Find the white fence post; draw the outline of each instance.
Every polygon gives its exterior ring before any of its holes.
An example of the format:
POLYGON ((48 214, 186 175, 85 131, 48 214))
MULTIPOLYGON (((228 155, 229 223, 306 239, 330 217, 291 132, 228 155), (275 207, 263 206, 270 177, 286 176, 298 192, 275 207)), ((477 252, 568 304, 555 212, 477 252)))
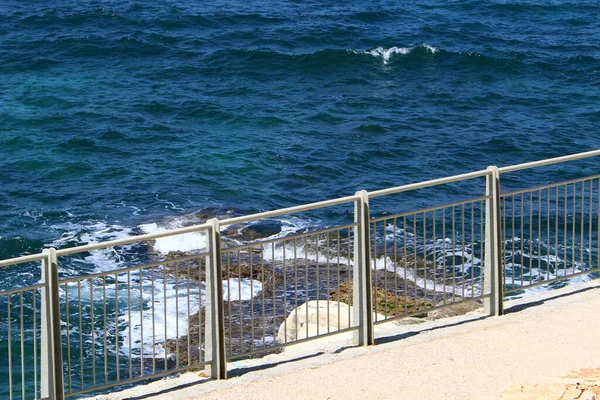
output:
POLYGON ((504 285, 502 269, 501 217, 500 200, 500 181, 498 168, 494 166, 486 168, 491 172, 486 178, 486 206, 485 229, 485 262, 483 275, 484 285, 484 293, 491 295, 484 301, 485 312, 491 315, 499 316, 503 314, 503 307, 504 285))
POLYGON ((222 281, 221 246, 219 222, 217 218, 206 221, 213 225, 207 233, 208 238, 207 243, 207 247, 210 254, 207 258, 206 269, 206 285, 205 328, 205 359, 210 356, 211 364, 207 365, 205 369, 208 376, 214 379, 227 379, 227 374, 226 353, 225 349, 224 328, 223 292, 222 281))
POLYGON ((358 346, 374 345, 373 315, 372 300, 371 266, 370 249, 370 220, 368 194, 365 190, 355 193, 361 198, 355 201, 355 209, 354 216, 356 225, 354 228, 354 257, 353 280, 353 326, 357 326, 358 330, 353 334, 358 346))
POLYGON ((61 331, 58 270, 58 262, 55 248, 43 250, 46 257, 42 262, 42 283, 46 285, 41 290, 41 394, 42 398, 47 398, 51 400, 64 400, 63 373, 62 344, 61 331))

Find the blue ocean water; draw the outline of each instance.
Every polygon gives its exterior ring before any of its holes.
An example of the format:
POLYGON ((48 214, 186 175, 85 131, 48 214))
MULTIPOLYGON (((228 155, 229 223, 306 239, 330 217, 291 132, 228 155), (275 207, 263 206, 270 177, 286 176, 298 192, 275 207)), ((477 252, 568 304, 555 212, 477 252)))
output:
MULTIPOLYGON (((481 169, 489 165, 506 165, 597 149, 600 117, 600 3, 589 0, 563 1, 348 1, 332 5, 314 1, 292 2, 280 0, 152 1, 4 1, 0 5, 0 259, 37 252, 49 245, 63 246, 135 233, 140 225, 201 211, 251 213, 347 195, 361 189, 372 190, 481 169)), ((556 167, 556 176, 568 178, 594 170, 589 163, 556 167)), ((537 176, 514 178, 514 186, 527 186, 539 182, 537 176)), ((13 285, 26 275, 1 280, 0 288, 13 285)), ((446 193, 435 191, 433 201, 446 199, 446 193)))
POLYGON ((190 1, 107 1, 21 2, 9 0, 0 5, 0 258, 38 251, 58 238, 69 227, 101 224, 131 226, 170 214, 184 213, 208 207, 254 212, 351 194, 360 189, 378 189, 498 165, 506 165, 597 148, 600 90, 600 6, 595 1, 469 1, 347 2, 332 6, 313 1, 218 1, 207 4, 190 1))

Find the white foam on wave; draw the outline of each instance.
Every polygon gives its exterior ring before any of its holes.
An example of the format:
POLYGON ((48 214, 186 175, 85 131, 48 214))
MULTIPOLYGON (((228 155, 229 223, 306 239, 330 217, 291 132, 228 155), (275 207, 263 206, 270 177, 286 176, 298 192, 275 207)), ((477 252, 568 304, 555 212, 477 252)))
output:
MULTIPOLYGON (((198 250, 202 251, 206 250, 207 240, 205 232, 192 232, 190 233, 182 234, 160 238, 156 239, 152 249, 162 254, 167 254, 173 252, 189 252, 198 250)), ((140 227, 146 234, 155 234, 167 232, 173 229, 179 228, 182 226, 176 226, 168 228, 160 226, 156 223, 141 224, 140 227)))
POLYGON ((75 241, 82 245, 87 244, 93 244, 110 240, 115 240, 127 237, 133 233, 131 228, 118 225, 110 225, 103 222, 99 222, 87 225, 73 223, 66 223, 53 226, 54 229, 64 231, 59 238, 49 244, 52 247, 60 247, 70 242, 75 241))
MULTIPOLYGON (((162 343, 166 340, 173 340, 188 333, 188 317, 197 313, 205 304, 205 282, 180 282, 160 280, 155 282, 155 287, 149 287, 145 285, 140 297, 140 290, 132 290, 133 297, 127 299, 134 306, 121 312, 119 318, 121 329, 120 336, 122 341, 119 349, 121 353, 135 357, 140 357, 141 353, 146 356, 164 357, 164 347, 162 343)), ((250 300, 262 291, 262 283, 256 280, 232 278, 222 281, 224 297, 230 301, 246 301, 250 300)))
MULTIPOLYGON (((60 248, 70 243, 75 242, 81 245, 93 244, 130 237, 133 233, 133 229, 118 225, 110 225, 103 222, 99 222, 89 225, 85 225, 70 223, 61 224, 54 227, 55 229, 63 231, 60 237, 47 246, 60 248)), ((93 272, 103 272, 116 270, 124 266, 124 258, 120 251, 129 249, 135 245, 120 246, 120 250, 113 248, 100 249, 91 252, 81 260, 75 258, 74 263, 85 264, 95 267, 93 272)), ((79 275, 80 271, 66 268, 64 263, 59 263, 62 272, 72 275, 79 275)))
MULTIPOLYGON (((188 316, 196 313, 205 303, 205 283, 192 280, 177 280, 160 274, 153 277, 149 271, 134 270, 127 273, 120 273, 119 269, 131 267, 131 257, 135 258, 135 244, 91 251, 83 258, 73 257, 70 263, 61 262, 62 272, 71 275, 81 275, 83 267, 93 270, 85 272, 116 272, 110 275, 110 279, 116 278, 116 282, 107 284, 102 278, 88 279, 81 280, 79 284, 73 283, 59 286, 61 298, 79 302, 85 307, 92 302, 99 303, 105 301, 113 307, 118 303, 118 320, 119 352, 131 357, 150 356, 161 358, 165 356, 163 342, 188 333, 188 316)), ((54 227, 62 232, 61 236, 48 245, 55 247, 63 247, 74 242, 83 245, 131 237, 136 232, 131 228, 99 222, 91 225, 84 225, 69 223, 54 227)), ((206 236, 200 232, 190 233, 157 239, 152 248, 159 253, 203 251, 206 247, 206 236)), ((223 291, 230 294, 229 301, 247 301, 262 292, 262 283, 256 280, 232 278, 222 281, 223 291)), ((161 233, 183 226, 183 221, 174 221, 167 228, 154 223, 141 225, 140 228, 146 233, 161 233)), ((114 318, 109 317, 107 329, 115 330, 114 318)), ((96 332, 96 339, 100 347, 103 332, 96 332)), ((69 329, 72 334, 79 329, 72 323, 69 329)))
MULTIPOLYGON (((280 219, 282 225, 279 233, 269 236, 264 240, 283 239, 289 239, 266 244, 262 248, 262 258, 267 262, 300 259, 304 259, 311 262, 328 263, 337 262, 346 264, 350 261, 344 257, 326 253, 326 244, 320 242, 319 246, 310 246, 313 248, 306 248, 304 238, 294 239, 293 234, 305 233, 312 226, 318 226, 318 221, 310 221, 298 218, 280 219)), ((306 240, 314 245, 315 241, 312 236, 306 240)), ((314 233, 315 237, 319 236, 318 231, 314 233)), ((349 264, 352 265, 352 260, 349 264)))
MULTIPOLYGON (((569 284, 580 284, 593 279, 590 275, 585 274, 576 276, 571 276, 580 273, 587 269, 588 265, 579 261, 574 261, 567 262, 559 256, 551 254, 543 254, 539 255, 531 254, 518 250, 514 252, 506 250, 507 259, 522 258, 530 259, 531 263, 520 264, 520 263, 507 262, 505 266, 506 270, 505 282, 506 286, 523 291, 517 296, 526 296, 550 290, 552 283, 544 284, 533 287, 527 287, 530 285, 546 281, 563 278, 569 284), (546 270, 542 269, 540 263, 546 264, 546 270)), ((586 253, 590 249, 585 249, 586 253)), ((517 238, 516 241, 521 240, 517 238)))
POLYGON ((280 233, 270 236, 268 239, 280 238, 288 235, 305 231, 312 226, 319 226, 321 221, 312 220, 308 220, 296 217, 288 217, 286 218, 282 218, 279 220, 281 224, 281 229, 280 233))
MULTIPOLYGON (((548 254, 533 254, 520 249, 523 239, 516 237, 504 241, 504 251, 506 272, 504 281, 506 286, 515 288, 524 287, 520 295, 526 295, 551 290, 552 286, 547 284, 529 288, 526 286, 563 277, 570 283, 582 283, 591 279, 588 275, 573 277, 568 276, 585 270, 587 266, 577 261, 573 262, 566 262, 559 255, 566 250, 564 248, 552 255, 555 251, 542 243, 542 248, 546 249, 548 254), (522 264, 509 261, 516 259, 528 259, 531 263, 522 264), (513 243, 519 244, 513 253, 510 249, 513 243)), ((458 274, 456 279, 463 279, 459 277, 465 271, 467 276, 473 268, 483 268, 483 260, 475 256, 475 252, 471 245, 461 246, 459 240, 453 240, 449 238, 439 239, 426 243, 411 233, 390 224, 386 226, 386 241, 400 240, 410 247, 417 249, 417 253, 421 255, 425 252, 429 256, 433 256, 438 268, 454 268, 458 274)), ((402 266, 397 271, 401 277, 415 282, 418 287, 439 291, 462 293, 462 287, 453 289, 451 285, 444 285, 419 276, 415 276, 415 271, 408 267, 405 272, 402 266)), ((481 283, 476 281, 469 281, 464 294, 479 295, 481 291, 481 283)), ((386 260, 378 260, 376 264, 378 269, 385 268, 393 272, 396 267, 390 258, 386 260)), ((527 248, 539 249, 540 244, 525 240, 522 244, 527 248)))
POLYGON ((334 263, 353 265, 353 261, 343 256, 338 255, 328 254, 323 251, 319 251, 308 249, 304 246, 302 240, 299 240, 297 244, 292 240, 284 242, 286 244, 276 243, 271 243, 263 246, 262 256, 264 260, 268 262, 299 259, 298 260, 302 259, 313 262, 326 263, 334 263))
POLYGON ((384 65, 388 64, 389 61, 392 56, 397 54, 400 55, 405 55, 409 54, 416 49, 424 49, 432 54, 438 53, 439 49, 425 43, 407 47, 399 47, 395 46, 386 48, 380 46, 370 50, 350 50, 357 54, 368 54, 378 58, 381 58, 384 65))
MULTIPOLYGON (((159 238, 154 241, 153 249, 158 252, 165 255, 172 252, 182 252, 207 251, 207 240, 206 233, 201 231, 159 238)), ((271 239, 283 238, 289 235, 304 230, 316 222, 310 221, 295 217, 289 217, 280 219, 281 227, 281 231, 265 238, 266 240, 271 239)), ((149 223, 138 226, 144 233, 151 234, 165 233, 171 230, 181 228, 185 226, 186 222, 185 218, 180 218, 169 221, 168 226, 161 226, 156 223, 149 223)), ((238 230, 238 234, 242 234, 245 228, 252 227, 253 223, 241 225, 238 230)), ((221 226, 221 232, 226 231, 229 226, 221 226)))
POLYGON ((405 268, 396 264, 390 257, 382 257, 375 260, 374 267, 378 270, 386 270, 397 274, 401 278, 409 281, 415 284, 419 288, 430 291, 434 291, 444 293, 450 293, 462 296, 463 294, 467 297, 477 296, 480 292, 480 287, 474 282, 466 282, 461 285, 452 285, 435 282, 434 280, 417 275, 415 268, 405 268))
POLYGON ((235 278, 231 278, 222 282, 224 297, 226 301, 246 301, 251 299, 262 291, 262 282, 255 280, 245 278, 241 279, 235 278))
POLYGON ((380 57, 385 65, 388 63, 392 55, 398 54, 403 55, 409 54, 412 48, 400 47, 394 47, 396 46, 386 49, 382 47, 378 47, 367 52, 367 53, 372 55, 376 57, 380 57))
MULTIPOLYGON (((318 245, 309 239, 309 248, 306 247, 303 239, 295 240, 291 238, 284 242, 269 243, 262 248, 262 258, 268 262, 290 260, 304 260, 321 264, 334 263, 346 265, 350 267, 354 266, 354 261, 345 254, 326 253, 324 242, 318 245)), ((426 279, 418 275, 415 269, 409 267, 405 268, 396 263, 389 256, 382 256, 372 260, 372 268, 397 273, 399 277, 411 281, 419 288, 427 290, 451 293, 469 296, 477 296, 481 290, 477 282, 466 282, 461 286, 454 286, 436 282, 431 279, 426 279)), ((429 251, 438 254, 436 261, 438 268, 445 267, 449 268, 454 267, 466 271, 481 264, 481 260, 472 253, 470 247, 452 246, 452 239, 445 239, 439 239, 436 243, 420 245, 429 251), (463 262, 456 264, 450 264, 445 260, 453 256, 460 258, 463 262)), ((386 230, 386 240, 391 241, 403 237, 412 244, 417 245, 415 235, 398 228, 395 238, 392 225, 387 225, 386 230)))
POLYGON ((168 339, 174 339, 187 333, 188 325, 188 316, 196 313, 203 304, 203 285, 191 284, 189 288, 181 288, 173 282, 156 281, 154 287, 150 287, 143 290, 141 296, 139 292, 132 290, 133 298, 130 299, 131 307, 120 311, 119 320, 121 341, 119 351, 127 356, 131 353, 133 357, 138 357, 142 354, 147 355, 153 355, 160 358, 164 357, 164 349, 163 342, 168 339))
MULTIPOLYGON (((521 283, 519 278, 519 282, 515 282, 513 289, 518 290, 518 292, 506 295, 510 298, 516 298, 525 297, 540 293, 548 292, 550 290, 550 283, 546 285, 541 285, 530 287, 525 286, 536 282, 531 282, 527 280, 524 281, 524 287, 520 288, 519 284, 521 283)), ((564 280, 565 281, 564 285, 577 285, 582 284, 589 281, 595 279, 589 275, 580 275, 573 277, 565 277, 564 280)), ((512 286, 511 280, 505 278, 505 282, 508 287, 512 286)), ((563 285, 558 285, 554 288, 562 287, 563 285)))

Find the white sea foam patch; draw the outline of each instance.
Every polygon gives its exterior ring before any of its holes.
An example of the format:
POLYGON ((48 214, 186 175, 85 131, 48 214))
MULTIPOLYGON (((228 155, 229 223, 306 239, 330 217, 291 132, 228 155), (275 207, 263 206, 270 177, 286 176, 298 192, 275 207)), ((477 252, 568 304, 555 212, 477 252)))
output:
POLYGON ((48 245, 52 247, 60 247, 70 242, 76 242, 82 244, 93 244, 106 241, 119 239, 127 237, 132 234, 132 229, 118 225, 109 225, 103 222, 98 222, 93 224, 87 225, 72 223, 66 223, 53 226, 53 228, 63 232, 59 238, 48 245))
MULTIPOLYGON (((505 254, 507 260, 519 259, 531 261, 523 264, 509 261, 505 263, 505 286, 515 289, 523 288, 523 292, 518 296, 525 296, 536 293, 548 291, 551 287, 552 283, 544 284, 532 287, 528 286, 547 281, 563 278, 569 284, 578 284, 586 282, 594 278, 590 275, 585 275, 571 276, 582 272, 589 268, 588 264, 577 261, 572 261, 566 260, 557 255, 549 254, 536 255, 527 253, 520 250, 513 252, 506 250, 505 254)), ((555 251, 551 247, 549 251, 555 251)), ((590 249, 585 249, 586 253, 590 249)), ((560 252, 565 251, 562 248, 560 252)))
MULTIPOLYGON (((140 295, 140 289, 132 288, 128 301, 132 306, 122 311, 119 316, 120 328, 120 352, 133 357, 150 356, 161 358, 165 356, 163 344, 165 340, 173 340, 188 333, 188 317, 197 313, 205 304, 205 282, 181 282, 157 280, 154 287, 145 285, 140 295)), ((262 283, 256 280, 232 278, 222 281, 224 297, 230 301, 247 301, 258 295, 262 290, 262 283)))
MULTIPOLYGON (((519 291, 506 295, 510 298, 519 297, 526 297, 535 294, 545 292, 551 290, 551 283, 545 285, 541 285, 530 287, 526 286, 537 282, 527 279, 522 280, 518 279, 513 282, 511 277, 505 277, 505 285, 519 291), (521 284, 524 286, 520 289, 521 284)), ((590 275, 581 275, 573 277, 564 277, 564 284, 555 284, 555 288, 557 288, 568 285, 579 285, 595 278, 590 275)), ((517 264, 509 266, 513 268, 521 268, 522 266, 517 264)), ((532 276, 535 277, 540 275, 537 270, 533 272, 532 276)), ((541 275, 545 275, 545 271, 544 273, 541 275)))
MULTIPOLYGON (((165 237, 156 239, 152 249, 166 255, 171 252, 182 252, 203 251, 207 250, 207 238, 205 231, 195 232, 165 237)), ((311 222, 299 218, 291 217, 279 220, 281 224, 281 230, 277 233, 266 238, 266 239, 281 238, 303 230, 310 226, 311 222)), ((186 221, 182 218, 173 220, 169 222, 168 226, 161 226, 156 223, 143 224, 139 226, 142 231, 148 234, 154 234, 167 232, 171 230, 183 227, 186 221)), ((252 227, 252 223, 240 226, 238 230, 238 234, 242 234, 245 228, 252 227)), ((226 231, 228 227, 223 225, 220 231, 226 231)))
MULTIPOLYGON (((52 247, 61 247, 71 242, 75 242, 82 245, 87 244, 92 244, 131 237, 134 233, 133 228, 125 227, 118 225, 109 225, 102 222, 89 225, 84 225, 71 223, 67 223, 55 226, 55 229, 63 231, 59 238, 48 245, 52 247)), ((194 232, 183 234, 156 239, 153 248, 161 253, 166 254, 173 251, 179 251, 184 252, 196 250, 202 250, 206 248, 206 238, 204 232, 194 232)), ((167 226, 160 226, 156 223, 143 224, 138 227, 146 234, 153 234, 164 233, 174 229, 183 227, 183 221, 178 220, 174 220, 167 226)), ((93 251, 92 253, 96 255, 88 260, 93 263, 98 262, 99 270, 106 270, 113 267, 120 266, 118 262, 107 263, 102 261, 102 253, 109 254, 108 259, 112 259, 115 253, 113 249, 93 251)), ((131 245, 119 246, 119 249, 128 249, 135 245, 135 243, 131 245)))
MULTIPOLYGON (((576 277, 569 276, 583 271, 590 267, 577 261, 573 262, 563 259, 558 255, 564 253, 573 254, 570 248, 557 250, 545 244, 522 239, 516 236, 504 241, 505 274, 504 279, 506 287, 517 289, 524 287, 518 292, 519 296, 551 290, 554 286, 550 283, 533 287, 528 286, 546 281, 563 278, 570 283, 584 282, 591 279, 587 274, 576 277), (529 249, 537 250, 541 247, 545 251, 540 254, 529 253, 529 249)), ((462 246, 456 244, 461 241, 448 238, 425 242, 420 238, 389 223, 386 227, 386 240, 390 243, 398 241, 416 250, 419 255, 425 254, 434 258, 438 269, 447 267, 447 275, 449 271, 455 270, 459 280, 464 275, 467 280, 460 285, 466 285, 466 293, 473 293, 477 295, 481 293, 481 287, 478 269, 483 268, 483 260, 475 255, 483 252, 483 248, 477 251, 473 249, 473 244, 462 246)), ((452 285, 444 285, 429 279, 424 279, 422 275, 416 275, 414 270, 408 267, 405 271, 399 266, 397 271, 401 277, 411 280, 418 286, 429 290, 446 291, 453 291, 452 285)), ((376 266, 379 270, 385 268, 392 271, 396 265, 389 259, 377 259, 376 266)), ((462 293, 462 287, 455 289, 462 293)), ((590 250, 585 248, 586 255, 590 250)))
POLYGON ((188 316, 197 313, 201 305, 202 294, 205 286, 192 283, 189 288, 177 285, 173 282, 161 282, 157 281, 154 287, 144 287, 141 296, 139 291, 132 290, 127 301, 132 305, 119 314, 120 330, 120 352, 135 357, 140 357, 140 352, 146 355, 154 355, 160 358, 164 357, 164 351, 163 342, 168 339, 174 339, 187 333, 188 316))
POLYGON ((222 282, 224 299, 227 301, 246 301, 251 299, 262 291, 262 282, 255 280, 243 278, 245 279, 232 278, 222 282))
POLYGON ((300 240, 297 244, 292 240, 284 242, 286 244, 278 243, 267 244, 263 248, 262 257, 266 262, 289 260, 304 260, 321 263, 336 263, 349 265, 353 265, 353 262, 344 256, 326 252, 324 245, 319 252, 317 249, 307 249, 300 240))
MULTIPOLYGON (((395 263, 390 257, 384 256, 373 259, 372 267, 381 270, 385 270, 396 273, 402 278, 413 282, 417 287, 431 291, 454 293, 458 295, 475 296, 480 295, 481 289, 478 283, 465 281, 462 286, 439 283, 418 275, 413 268, 405 268, 395 263)), ((302 242, 296 243, 292 240, 284 244, 278 243, 264 245, 263 255, 264 261, 304 260, 326 264, 337 263, 350 266, 354 265, 353 260, 341 255, 328 254, 324 251, 316 251, 305 247, 302 242)), ((444 266, 444 260, 452 256, 459 257, 463 260, 460 264, 452 265, 446 263, 445 267, 453 267, 459 269, 461 273, 481 264, 481 260, 470 253, 468 249, 459 247, 446 247, 444 257, 438 257, 437 262, 439 267, 444 266)), ((448 244, 451 240, 447 239, 437 242, 448 244)), ((471 278, 466 274, 465 279, 471 278)))
MULTIPOLYGON (((203 232, 191 232, 193 233, 180 234, 156 239, 152 249, 166 255, 171 252, 189 252, 198 250, 202 251, 206 249, 206 234, 203 232)), ((141 224, 140 227, 146 234, 155 234, 167 232, 173 229, 179 228, 182 226, 175 226, 168 228, 159 226, 157 223, 141 224)))
MULTIPOLYGON (((110 225, 100 222, 86 226, 81 224, 67 223, 54 226, 54 228, 63 232, 59 238, 48 245, 59 248, 73 242, 83 245, 88 244, 93 244, 126 238, 131 236, 133 232, 132 228, 125 227, 118 225, 110 225)), ((90 252, 90 255, 85 257, 81 260, 77 259, 73 259, 73 266, 66 263, 58 263, 61 267, 61 271, 71 275, 80 275, 82 271, 76 267, 86 264, 94 267, 94 272, 103 272, 115 270, 124 266, 124 262, 123 251, 130 249, 135 245, 119 246, 119 250, 112 248, 101 249, 90 252)))
POLYGON ((320 226, 320 221, 311 220, 307 220, 296 217, 290 217, 286 218, 283 218, 279 220, 281 223, 281 231, 277 234, 271 236, 266 239, 282 238, 293 234, 306 231, 309 227, 314 226, 320 226))
MULTIPOLYGON (((83 258, 74 258, 71 263, 62 263, 61 267, 69 269, 68 274, 81 275, 83 268, 93 268, 94 272, 114 271, 117 282, 106 285, 102 279, 90 280, 82 280, 80 284, 67 285, 67 290, 60 286, 61 298, 71 301, 81 301, 84 305, 106 301, 111 313, 115 312, 118 303, 119 341, 119 352, 133 357, 148 356, 163 358, 165 354, 163 341, 187 334, 189 316, 197 313, 200 308, 204 306, 205 292, 205 283, 192 280, 177 281, 168 277, 151 276, 150 272, 134 270, 127 273, 117 273, 119 269, 130 266, 131 261, 136 259, 134 244, 92 251, 83 258)), ((56 227, 63 233, 50 246, 61 247, 71 243, 90 244, 131 237, 134 233, 133 228, 97 223, 92 225, 66 224, 56 227)), ((200 232, 185 234, 162 238, 155 241, 153 249, 163 254, 175 251, 188 252, 206 249, 206 237, 200 232)), ((230 294, 229 301, 247 301, 262 292, 262 283, 254 280, 234 278, 222 281, 223 291, 230 294)), ((183 221, 174 221, 167 228, 154 223, 139 226, 146 233, 160 233, 183 226, 183 221)))
POLYGON ((423 49, 433 54, 437 53, 439 49, 433 46, 424 43, 413 46, 407 47, 398 47, 394 46, 389 48, 385 48, 380 46, 370 50, 364 50, 360 51, 352 50, 351 51, 357 54, 368 54, 376 57, 381 59, 384 65, 388 63, 393 55, 405 55, 409 54, 416 49, 423 49))

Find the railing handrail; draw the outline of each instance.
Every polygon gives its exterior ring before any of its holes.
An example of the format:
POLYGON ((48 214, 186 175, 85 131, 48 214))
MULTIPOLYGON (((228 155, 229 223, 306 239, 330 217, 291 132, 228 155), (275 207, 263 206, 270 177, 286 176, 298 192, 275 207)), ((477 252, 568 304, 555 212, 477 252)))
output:
POLYGON ((45 254, 41 253, 36 253, 38 254, 27 255, 8 259, 4 260, 0 260, 0 267, 4 267, 19 264, 25 263, 29 262, 40 261, 48 257, 45 254))
POLYGON ((500 174, 505 173, 549 165, 582 159, 596 156, 600 156, 600 149, 591 151, 578 153, 565 156, 558 157, 542 160, 531 162, 524 163, 498 168, 500 174))
POLYGON ((458 181, 471 179, 479 177, 489 176, 491 175, 491 171, 487 169, 473 172, 461 174, 415 183, 384 189, 368 192, 368 197, 370 198, 409 191, 429 187, 456 182, 458 181))
POLYGON ((236 217, 220 220, 219 219, 220 226, 231 225, 253 221, 260 219, 270 218, 300 212, 313 210, 326 207, 338 205, 346 203, 354 202, 360 199, 361 196, 353 195, 334 199, 315 202, 302 205, 289 207, 275 210, 252 214, 245 216, 236 217))

